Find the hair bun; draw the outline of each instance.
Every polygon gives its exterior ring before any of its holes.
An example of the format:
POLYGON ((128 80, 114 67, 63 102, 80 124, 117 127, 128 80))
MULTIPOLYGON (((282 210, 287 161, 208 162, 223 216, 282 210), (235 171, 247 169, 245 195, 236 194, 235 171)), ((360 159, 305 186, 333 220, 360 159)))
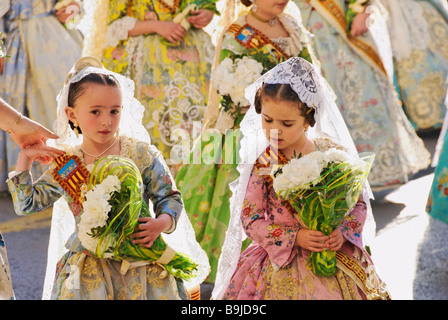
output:
POLYGON ((66 85, 70 82, 71 78, 82 70, 88 67, 94 67, 98 68, 103 69, 104 67, 101 61, 97 58, 93 56, 86 56, 81 58, 77 61, 72 69, 73 71, 69 73, 66 77, 65 81, 65 85, 66 85))
POLYGON ((87 67, 89 67, 104 68, 104 67, 101 61, 97 57, 91 56, 86 56, 81 58, 76 62, 74 67, 75 73, 77 73, 87 67))

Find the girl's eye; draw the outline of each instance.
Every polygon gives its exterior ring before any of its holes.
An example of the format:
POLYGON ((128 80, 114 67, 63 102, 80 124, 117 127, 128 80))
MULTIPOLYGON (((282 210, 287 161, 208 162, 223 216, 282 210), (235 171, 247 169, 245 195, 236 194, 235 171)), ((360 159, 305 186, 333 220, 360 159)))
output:
POLYGON ((116 109, 117 110, 112 110, 111 113, 114 114, 119 114, 120 112, 120 111, 116 109))
POLYGON ((264 119, 267 123, 271 123, 272 121, 272 120, 264 118, 264 119))
POLYGON ((286 127, 290 127, 294 124, 283 123, 284 126, 286 127))
POLYGON ((97 110, 92 110, 91 113, 97 115, 95 114, 99 114, 99 111, 97 110))

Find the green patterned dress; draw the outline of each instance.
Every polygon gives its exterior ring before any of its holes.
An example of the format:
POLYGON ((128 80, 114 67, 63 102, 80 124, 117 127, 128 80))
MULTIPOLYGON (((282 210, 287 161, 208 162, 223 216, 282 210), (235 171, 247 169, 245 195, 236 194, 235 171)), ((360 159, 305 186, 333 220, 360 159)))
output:
MULTIPOLYGON (((177 143, 172 137, 173 132, 177 129, 192 135, 194 125, 202 121, 206 107, 210 72, 214 49, 209 35, 203 30, 191 27, 185 34, 183 41, 176 45, 169 42, 157 33, 147 34, 128 38, 127 31, 133 28, 135 21, 172 21, 179 12, 180 6, 169 7, 164 1, 154 0, 117 0, 109 6, 107 20, 108 29, 106 35, 106 43, 101 59, 105 67, 110 70, 128 77, 134 81, 136 86, 136 97, 144 106, 146 110, 143 120, 144 125, 150 134, 152 143, 160 150, 169 165, 177 163, 171 163, 171 150, 177 143)), ((182 0, 182 6, 192 1, 182 0)))

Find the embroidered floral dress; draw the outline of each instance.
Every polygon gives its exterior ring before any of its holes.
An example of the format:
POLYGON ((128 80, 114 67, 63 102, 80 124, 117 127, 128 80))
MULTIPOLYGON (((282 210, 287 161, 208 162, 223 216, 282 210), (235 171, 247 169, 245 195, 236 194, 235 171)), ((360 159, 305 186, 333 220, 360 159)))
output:
MULTIPOLYGON (((0 31, 4 40, 9 58, 4 59, 4 69, 0 77, 0 97, 20 112, 48 128, 53 130, 53 123, 56 118, 56 98, 72 65, 81 57, 82 43, 82 38, 79 30, 65 28, 55 17, 53 7, 61 0, 0 0, 0 31), (2 15, 2 7, 6 5, 9 9, 2 15)), ((20 149, 7 133, 1 131, 0 136, 0 191, 7 191, 6 183, 8 172, 13 171, 20 149)), ((39 175, 46 169, 37 163, 33 170, 34 174, 39 175)))
POLYGON ((448 73, 448 46, 445 40, 448 38, 448 6, 437 3, 440 1, 388 0, 382 2, 388 10, 388 26, 391 37, 391 43, 394 54, 397 81, 406 114, 416 129, 441 128, 446 111, 445 101, 448 85, 446 81, 448 73))
POLYGON ((373 190, 389 189, 407 182, 409 177, 428 166, 430 162, 430 154, 425 148, 423 141, 417 136, 414 129, 404 113, 397 96, 395 88, 380 54, 380 49, 369 32, 360 37, 353 37, 348 34, 346 22, 347 1, 341 0, 328 0, 324 1, 310 0, 294 0, 301 12, 304 26, 314 35, 313 44, 317 58, 320 62, 322 73, 336 94, 338 107, 346 123, 356 147, 359 152, 374 152, 376 156, 369 177, 369 181, 373 190))
MULTIPOLYGON (((168 6, 169 1, 151 0, 117 0, 110 3, 107 19, 108 29, 106 37, 106 44, 101 59, 107 69, 131 78, 136 84, 136 97, 145 107, 146 111, 144 115, 143 123, 150 135, 152 142, 162 153, 168 164, 171 157, 171 149, 178 141, 170 136, 177 129, 186 130, 187 134, 192 134, 194 124, 200 126, 206 108, 209 83, 209 77, 214 50, 210 37, 205 31, 192 27, 186 32, 183 40, 177 45, 172 44, 158 34, 149 34, 128 38, 128 31, 134 27, 136 21, 171 21, 179 11, 178 6, 168 6)), ((175 3, 181 1, 171 1, 175 3)))
MULTIPOLYGON (((252 244, 241 254, 237 267, 225 293, 223 299, 230 300, 253 300, 320 299, 362 299, 389 298, 388 294, 384 284, 378 277, 374 269, 372 261, 363 246, 362 237, 362 231, 366 216, 366 205, 360 198, 354 210, 349 213, 338 228, 346 240, 342 247, 337 253, 338 262, 336 275, 329 277, 316 276, 307 265, 307 261, 310 251, 294 245, 298 231, 306 227, 294 215, 294 210, 288 202, 278 198, 273 188, 271 176, 259 175, 259 169, 264 167, 258 160, 252 171, 245 197, 241 218, 243 228, 247 236, 252 240, 252 244)), ((331 147, 338 147, 326 139, 315 139, 315 144, 318 150, 324 151, 331 147)), ((280 154, 279 164, 286 164, 287 160, 280 154)))
MULTIPOLYGON (((191 153, 191 164, 184 164, 176 176, 176 183, 182 194, 186 210, 196 232, 196 238, 208 255, 212 271, 206 281, 213 282, 216 276, 217 266, 230 215, 229 201, 231 194, 229 184, 238 178, 237 168, 240 136, 239 125, 247 108, 241 110, 234 110, 232 116, 222 110, 214 128, 218 130, 213 138, 204 135, 201 141, 191 153), (215 142, 219 140, 219 149, 207 163, 204 159, 209 154, 215 142)), ((259 54, 265 55, 269 58, 270 52, 277 52, 276 58, 278 62, 283 62, 291 56, 301 56, 310 60, 311 49, 300 42, 304 40, 301 30, 294 20, 285 14, 279 16, 280 20, 290 35, 289 38, 268 39, 261 33, 246 23, 246 14, 239 17, 224 35, 221 53, 221 60, 234 54, 244 53, 249 56, 259 54), (249 41, 257 42, 258 46, 249 41), (244 39, 249 40, 246 44, 244 39), (247 51, 247 47, 252 49, 247 51)))
MULTIPOLYGON (((121 300, 129 300, 186 299, 187 295, 182 281, 169 274, 162 265, 149 261, 145 264, 131 265, 127 270, 124 263, 110 259, 99 258, 88 254, 81 244, 75 231, 66 244, 68 251, 57 264, 51 299, 67 300, 72 299, 77 300, 81 299, 98 300, 106 299, 121 300)), ((124 137, 120 137, 121 147, 120 155, 133 160, 141 172, 145 186, 144 199, 152 201, 156 215, 164 213, 169 214, 177 221, 183 205, 180 193, 175 189, 171 174, 160 153, 156 148, 145 143, 124 137)), ((20 215, 26 215, 35 213, 52 205, 61 197, 65 198, 76 221, 80 219, 81 208, 58 183, 52 175, 52 167, 35 182, 28 171, 17 174, 7 182, 12 196, 16 213, 20 215)), ((73 154, 83 159, 82 153, 78 147, 67 149, 68 154, 73 154)), ((90 164, 87 169, 92 169, 90 164)))

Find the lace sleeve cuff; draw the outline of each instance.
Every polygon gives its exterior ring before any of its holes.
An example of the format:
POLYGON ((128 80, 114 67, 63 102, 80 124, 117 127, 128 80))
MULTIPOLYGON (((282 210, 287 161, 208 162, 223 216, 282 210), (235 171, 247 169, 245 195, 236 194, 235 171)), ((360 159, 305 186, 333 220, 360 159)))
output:
POLYGON ((115 21, 108 26, 106 36, 106 41, 105 43, 106 47, 113 47, 117 46, 120 41, 128 39, 128 31, 134 28, 137 19, 127 16, 115 21))

